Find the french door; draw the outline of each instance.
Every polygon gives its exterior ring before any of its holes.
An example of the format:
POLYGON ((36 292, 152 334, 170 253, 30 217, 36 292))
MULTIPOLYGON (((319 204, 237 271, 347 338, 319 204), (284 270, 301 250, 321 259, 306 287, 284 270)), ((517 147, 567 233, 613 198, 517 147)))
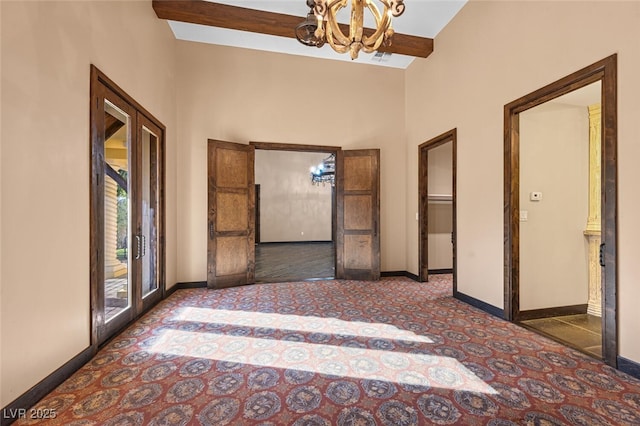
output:
POLYGON ((163 156, 164 128, 99 71, 92 66, 91 127, 92 172, 91 199, 91 280, 92 343, 99 345, 111 337, 135 318, 162 298, 164 290, 164 256, 162 240, 163 224, 163 156))

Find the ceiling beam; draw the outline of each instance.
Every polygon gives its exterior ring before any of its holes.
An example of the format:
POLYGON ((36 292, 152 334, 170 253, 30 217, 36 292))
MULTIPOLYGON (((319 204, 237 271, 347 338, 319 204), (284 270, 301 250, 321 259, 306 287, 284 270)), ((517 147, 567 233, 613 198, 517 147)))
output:
MULTIPOLYGON (((295 27, 303 21, 305 17, 295 16, 245 8, 199 0, 153 0, 152 4, 157 17, 162 19, 232 29, 251 32, 291 38, 295 38, 295 27)), ((391 46, 378 49, 381 51, 425 58, 433 52, 433 39, 396 33, 391 46)), ((341 24, 342 31, 348 34, 348 25, 341 24)), ((374 32, 370 28, 364 31, 374 32)))

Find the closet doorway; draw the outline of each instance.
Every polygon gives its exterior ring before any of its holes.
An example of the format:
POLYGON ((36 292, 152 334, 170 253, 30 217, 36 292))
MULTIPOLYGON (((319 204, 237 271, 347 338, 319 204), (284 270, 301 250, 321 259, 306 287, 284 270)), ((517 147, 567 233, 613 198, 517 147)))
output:
POLYGON ((419 146, 419 210, 418 217, 420 233, 419 252, 419 277, 422 282, 429 281, 429 276, 436 274, 452 274, 454 296, 456 292, 456 153, 457 134, 455 128, 424 143, 419 146))

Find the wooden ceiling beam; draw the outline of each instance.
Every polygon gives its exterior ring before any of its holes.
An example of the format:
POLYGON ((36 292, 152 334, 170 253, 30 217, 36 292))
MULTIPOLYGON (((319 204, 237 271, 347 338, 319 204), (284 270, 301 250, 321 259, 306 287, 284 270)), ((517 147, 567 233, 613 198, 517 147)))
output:
MULTIPOLYGON (((225 28, 284 37, 295 38, 295 27, 303 21, 305 17, 295 16, 251 9, 199 0, 153 0, 152 4, 157 17, 161 19, 225 28)), ((395 33, 391 46, 378 49, 382 52, 394 53, 425 58, 433 52, 433 39, 395 33)), ((341 29, 348 34, 348 25, 341 25, 341 29)), ((364 30, 374 32, 369 28, 364 30)))

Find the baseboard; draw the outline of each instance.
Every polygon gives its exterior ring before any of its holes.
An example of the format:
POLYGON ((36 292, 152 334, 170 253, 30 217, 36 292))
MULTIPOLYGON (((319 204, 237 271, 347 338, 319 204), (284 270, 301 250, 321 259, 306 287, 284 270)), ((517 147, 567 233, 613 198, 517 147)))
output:
POLYGON ((520 311, 516 317, 516 321, 546 318, 561 316, 583 314, 587 312, 588 304, 581 304, 579 305, 574 305, 539 309, 520 311))
POLYGON ((334 241, 328 240, 312 240, 310 241, 280 241, 266 242, 262 241, 258 243, 255 244, 257 245, 266 245, 287 244, 324 244, 331 243, 334 241))
POLYGON ((504 319, 504 310, 496 307, 480 300, 457 291, 454 291, 453 297, 472 306, 501 319, 504 319))
POLYGON ((432 275, 445 274, 453 274, 453 269, 449 268, 450 269, 430 269, 428 270, 428 274, 432 275))
POLYGON ((381 277, 397 277, 399 276, 406 277, 419 282, 419 277, 416 275, 407 271, 385 271, 381 272, 381 277))
POLYGON ((177 283, 172 287, 165 292, 165 298, 166 298, 173 294, 177 290, 197 288, 207 288, 207 281, 199 281, 197 282, 181 282, 177 283))
POLYGON ((640 363, 630 360, 620 356, 617 356, 617 369, 635 378, 640 379, 640 363))
POLYGON ((1 425, 9 425, 19 419, 26 419, 28 409, 32 407, 48 394, 61 384, 91 359, 95 353, 95 349, 92 345, 84 350, 53 372, 2 409, 2 413, 0 420, 1 425))
POLYGON ((203 288, 207 288, 207 282, 205 281, 197 281, 195 282, 185 282, 175 283, 177 284, 173 287, 177 290, 182 289, 203 288))

